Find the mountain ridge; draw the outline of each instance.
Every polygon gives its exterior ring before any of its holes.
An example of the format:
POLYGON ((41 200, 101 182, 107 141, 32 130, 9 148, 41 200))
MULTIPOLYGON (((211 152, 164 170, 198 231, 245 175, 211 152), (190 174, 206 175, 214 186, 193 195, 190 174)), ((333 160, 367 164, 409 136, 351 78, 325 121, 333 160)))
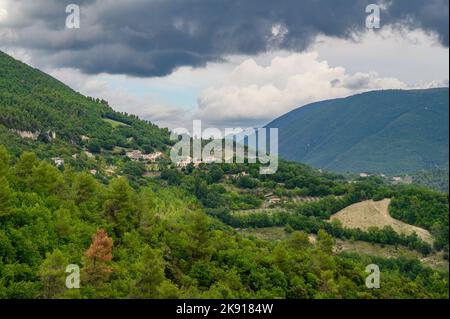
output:
POLYGON ((448 88, 417 90, 392 90, 372 91, 342 98, 312 103, 296 109, 270 122, 266 127, 271 128, 279 127, 280 147, 280 154, 287 159, 306 163, 321 168, 342 172, 360 172, 367 171, 385 173, 411 172, 430 168, 448 166, 448 149, 444 149, 448 142, 448 88), (397 146, 396 150, 388 148, 391 143, 397 146))

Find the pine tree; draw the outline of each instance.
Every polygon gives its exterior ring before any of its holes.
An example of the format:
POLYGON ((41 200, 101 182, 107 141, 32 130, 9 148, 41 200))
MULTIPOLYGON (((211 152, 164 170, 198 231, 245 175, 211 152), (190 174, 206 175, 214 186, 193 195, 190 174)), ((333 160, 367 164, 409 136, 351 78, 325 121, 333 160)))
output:
POLYGON ((0 145, 0 177, 5 177, 9 169, 10 156, 6 149, 3 145, 0 145))
POLYGON ((334 244, 333 237, 331 236, 323 230, 319 230, 317 238, 317 242, 320 250, 321 249, 324 252, 330 254, 332 253, 334 244))
POLYGON ((112 253, 113 241, 111 237, 109 237, 105 230, 99 229, 92 237, 92 242, 88 250, 85 252, 83 262, 83 269, 84 281, 96 285, 98 285, 107 280, 112 270, 108 263, 112 260, 112 253))
POLYGON ((10 205, 12 194, 8 181, 2 176, 0 176, 0 217, 5 215, 9 213, 10 209, 10 205))
POLYGON ((23 181, 31 174, 32 170, 38 163, 38 161, 35 154, 31 152, 25 152, 20 156, 19 160, 15 166, 15 169, 16 175, 18 179, 23 181))
POLYGON ((79 173, 75 177, 73 188, 74 198, 77 205, 88 201, 95 197, 97 189, 97 183, 95 179, 92 175, 85 173, 79 173))
POLYGON ((137 281, 133 290, 132 297, 135 298, 157 298, 159 294, 158 293, 158 287, 165 281, 163 260, 159 251, 146 247, 143 251, 141 259, 137 266, 138 272, 140 273, 140 277, 137 281))
POLYGON ((42 286, 42 291, 41 296, 46 299, 56 298, 62 294, 66 288, 65 285, 65 280, 66 276, 65 269, 68 264, 67 258, 58 250, 56 250, 52 253, 47 253, 46 258, 43 262, 39 268, 39 275, 41 280, 42 286))
POLYGON ((34 191, 40 194, 46 195, 55 194, 59 191, 64 187, 62 175, 59 170, 52 165, 48 163, 44 162, 40 162, 37 166, 32 169, 32 173, 27 180, 28 187, 34 191))
POLYGON ((136 197, 132 189, 125 178, 118 178, 112 180, 109 186, 107 197, 104 206, 104 210, 107 217, 110 221, 114 223, 114 230, 117 237, 121 238, 124 233, 138 225, 138 217, 136 203, 136 197))

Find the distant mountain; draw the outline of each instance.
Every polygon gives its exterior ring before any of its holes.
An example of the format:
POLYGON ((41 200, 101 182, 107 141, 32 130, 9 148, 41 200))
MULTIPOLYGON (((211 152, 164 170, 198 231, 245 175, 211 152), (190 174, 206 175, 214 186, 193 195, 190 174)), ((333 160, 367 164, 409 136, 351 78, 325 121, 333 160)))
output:
POLYGON ((74 148, 88 147, 99 151, 103 149, 111 150, 115 147, 138 149, 150 152, 154 149, 163 149, 169 141, 169 133, 167 129, 161 129, 151 123, 139 119, 135 116, 116 112, 105 101, 83 96, 49 75, 20 62, 5 54, 0 51, 0 142, 8 147, 11 152, 18 153, 24 150, 32 150, 46 156, 49 152, 58 155, 64 145, 74 148))
POLYGON ((375 91, 344 98, 325 101, 304 106, 288 113, 270 123, 266 127, 279 128, 279 139, 280 155, 287 159, 307 163, 316 167, 341 172, 356 172, 405 173, 440 167, 448 167, 449 159, 449 88, 423 90, 397 90, 375 91))

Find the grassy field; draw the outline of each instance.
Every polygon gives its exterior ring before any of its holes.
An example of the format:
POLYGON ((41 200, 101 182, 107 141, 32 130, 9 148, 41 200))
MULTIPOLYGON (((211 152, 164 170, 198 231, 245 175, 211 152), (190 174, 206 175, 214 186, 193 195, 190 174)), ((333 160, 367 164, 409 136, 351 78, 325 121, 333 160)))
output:
POLYGON ((128 126, 130 125, 121 122, 110 119, 102 119, 106 122, 112 125, 113 129, 114 128, 121 126, 128 126))
POLYGON ((386 199, 376 202, 371 200, 355 204, 345 208, 331 217, 331 221, 336 219, 340 221, 345 228, 367 230, 371 227, 376 227, 381 229, 386 226, 390 226, 397 232, 401 234, 409 235, 415 232, 421 239, 428 243, 432 244, 434 240, 431 234, 425 229, 407 224, 391 217, 389 213, 389 209, 390 199, 386 199))

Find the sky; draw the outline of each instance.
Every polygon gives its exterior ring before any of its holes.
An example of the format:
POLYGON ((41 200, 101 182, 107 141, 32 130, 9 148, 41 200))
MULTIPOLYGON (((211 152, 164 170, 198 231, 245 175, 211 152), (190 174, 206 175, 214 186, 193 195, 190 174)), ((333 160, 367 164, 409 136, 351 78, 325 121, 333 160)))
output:
POLYGON ((389 89, 413 89, 448 86, 449 72, 448 27, 449 0, 281 0, 131 0, 127 1, 111 0, 0 0, 0 50, 50 74, 83 94, 104 99, 116 110, 136 114, 161 126, 173 129, 179 127, 191 128, 193 119, 204 121, 202 126, 224 128, 261 126, 294 109, 316 101, 346 96, 372 90, 389 89), (66 6, 72 3, 79 5, 81 12, 79 29, 67 29, 66 24, 66 6), (366 6, 371 2, 380 6, 380 29, 366 28, 366 6))

